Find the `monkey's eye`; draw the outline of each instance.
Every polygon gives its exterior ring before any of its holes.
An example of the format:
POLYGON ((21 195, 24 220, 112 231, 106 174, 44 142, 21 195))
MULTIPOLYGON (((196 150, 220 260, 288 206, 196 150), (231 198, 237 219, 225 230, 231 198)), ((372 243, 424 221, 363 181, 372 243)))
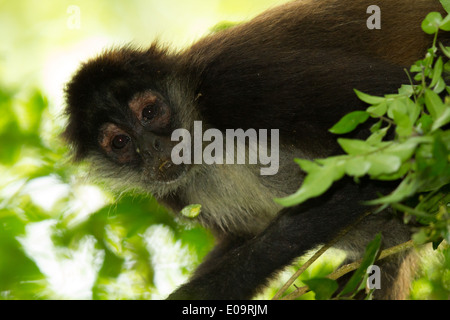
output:
POLYGON ((128 103, 131 110, 135 118, 139 121, 142 126, 151 131, 155 131, 162 130, 168 127, 171 121, 171 111, 169 107, 160 95, 150 90, 149 90, 135 94, 128 103))
POLYGON ((112 141, 112 147, 115 149, 123 149, 130 141, 131 140, 130 137, 126 135, 120 134, 121 135, 116 135, 112 141))
POLYGON ((149 105, 145 107, 144 107, 142 111, 142 117, 143 121, 149 121, 153 119, 157 114, 157 110, 158 112, 156 105, 149 105))

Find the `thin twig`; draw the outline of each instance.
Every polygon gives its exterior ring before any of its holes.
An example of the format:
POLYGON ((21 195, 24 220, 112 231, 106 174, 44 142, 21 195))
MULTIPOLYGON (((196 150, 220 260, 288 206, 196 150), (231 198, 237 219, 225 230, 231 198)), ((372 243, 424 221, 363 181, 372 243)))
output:
MULTIPOLYGON (((415 245, 412 239, 408 241, 400 244, 384 250, 381 252, 379 258, 375 261, 378 261, 389 256, 393 255, 411 248, 415 245)), ((337 270, 326 277, 330 279, 335 280, 343 276, 348 273, 358 269, 362 262, 362 259, 355 262, 345 265, 341 267, 337 270)), ((291 300, 296 298, 304 294, 309 291, 308 286, 300 287, 291 293, 283 297, 282 300, 291 300)))
POLYGON ((414 208, 409 207, 404 205, 400 203, 392 203, 391 205, 394 209, 412 214, 418 217, 427 218, 431 218, 435 217, 434 215, 423 212, 414 208))
POLYGON ((304 264, 293 274, 290 278, 279 290, 274 296, 274 297, 271 299, 276 300, 280 299, 281 295, 289 288, 302 273, 314 262, 331 247, 344 235, 340 235, 325 245, 319 250, 304 264))
POLYGON ((274 296, 271 300, 276 300, 280 299, 283 294, 308 267, 314 262, 347 233, 363 220, 366 217, 373 212, 369 211, 363 214, 363 215, 359 217, 357 221, 344 229, 334 238, 329 242, 322 247, 304 264, 293 274, 290 278, 279 290, 274 296))

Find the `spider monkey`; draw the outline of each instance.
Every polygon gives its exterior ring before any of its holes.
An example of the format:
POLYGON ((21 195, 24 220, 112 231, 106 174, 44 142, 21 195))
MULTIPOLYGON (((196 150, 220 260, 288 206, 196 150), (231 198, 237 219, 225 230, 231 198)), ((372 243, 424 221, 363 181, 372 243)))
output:
MULTIPOLYGON (((296 157, 310 159, 326 157, 340 153, 335 137, 327 130, 345 114, 366 106, 356 98, 353 88, 375 95, 395 93, 401 84, 409 82, 404 68, 423 56, 433 39, 421 31, 420 23, 429 11, 442 11, 438 0, 387 0, 367 1, 320 0, 316 1, 295 1, 266 11, 249 21, 207 36, 177 53, 154 42, 146 49, 137 49, 130 46, 111 49, 82 64, 65 88, 68 122, 63 136, 73 149, 75 161, 86 160, 91 163, 95 175, 115 188, 151 193, 159 202, 176 212, 190 204, 202 204, 202 211, 195 219, 215 234, 218 243, 189 280, 170 295, 168 299, 249 299, 259 292, 277 272, 310 249, 329 241, 341 230, 358 219, 368 208, 361 203, 393 187, 372 181, 343 179, 323 195, 296 206, 284 208, 274 202, 272 198, 287 196, 299 188, 304 174, 292 159, 296 157), (191 164, 174 164, 170 155, 176 143, 171 138, 172 131, 183 127, 192 133, 194 121, 202 121, 204 129, 279 129, 279 171, 273 175, 259 175, 261 165, 191 164), (371 31, 366 24, 368 6, 377 4, 381 10, 381 29, 371 31)), ((409 229, 389 212, 368 216, 354 231, 343 238, 336 246, 346 251, 351 259, 359 257, 368 241, 382 231, 384 246, 391 246, 410 239, 409 229)), ((406 256, 399 256, 382 263, 382 289, 376 290, 375 297, 381 299, 405 299, 405 291, 398 288, 406 274, 399 266, 410 263, 406 256)), ((368 132, 362 127, 354 136, 363 138, 368 132)))

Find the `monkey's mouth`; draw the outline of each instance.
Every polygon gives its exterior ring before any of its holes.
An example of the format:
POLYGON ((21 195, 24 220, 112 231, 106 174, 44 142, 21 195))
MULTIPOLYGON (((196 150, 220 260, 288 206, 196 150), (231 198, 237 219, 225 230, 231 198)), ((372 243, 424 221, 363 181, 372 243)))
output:
POLYGON ((157 159, 153 165, 144 167, 143 173, 145 177, 153 182, 168 184, 174 183, 184 177, 189 169, 189 166, 182 164, 177 165, 172 162, 170 158, 157 159))

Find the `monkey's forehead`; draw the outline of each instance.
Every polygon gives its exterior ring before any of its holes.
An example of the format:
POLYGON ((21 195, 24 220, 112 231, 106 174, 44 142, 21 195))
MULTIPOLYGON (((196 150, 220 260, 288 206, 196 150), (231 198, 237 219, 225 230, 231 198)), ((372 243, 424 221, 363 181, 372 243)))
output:
POLYGON ((156 77, 165 76, 173 70, 172 56, 167 54, 167 50, 161 48, 153 44, 146 50, 133 48, 130 46, 126 46, 119 48, 108 49, 99 55, 86 61, 78 70, 75 76, 84 80, 87 78, 95 82, 102 82, 110 79, 127 77, 134 78, 139 78, 146 75, 156 77))
POLYGON ((127 66, 131 65, 124 62, 120 63, 114 60, 102 57, 91 60, 83 64, 67 84, 65 89, 67 105, 71 105, 81 98, 84 104, 88 101, 103 99, 112 99, 114 98, 122 103, 129 101, 136 93, 148 90, 154 90, 163 93, 165 88, 164 81, 168 73, 167 69, 164 74, 160 71, 149 68, 145 68, 142 64, 136 64, 128 68, 127 66))

